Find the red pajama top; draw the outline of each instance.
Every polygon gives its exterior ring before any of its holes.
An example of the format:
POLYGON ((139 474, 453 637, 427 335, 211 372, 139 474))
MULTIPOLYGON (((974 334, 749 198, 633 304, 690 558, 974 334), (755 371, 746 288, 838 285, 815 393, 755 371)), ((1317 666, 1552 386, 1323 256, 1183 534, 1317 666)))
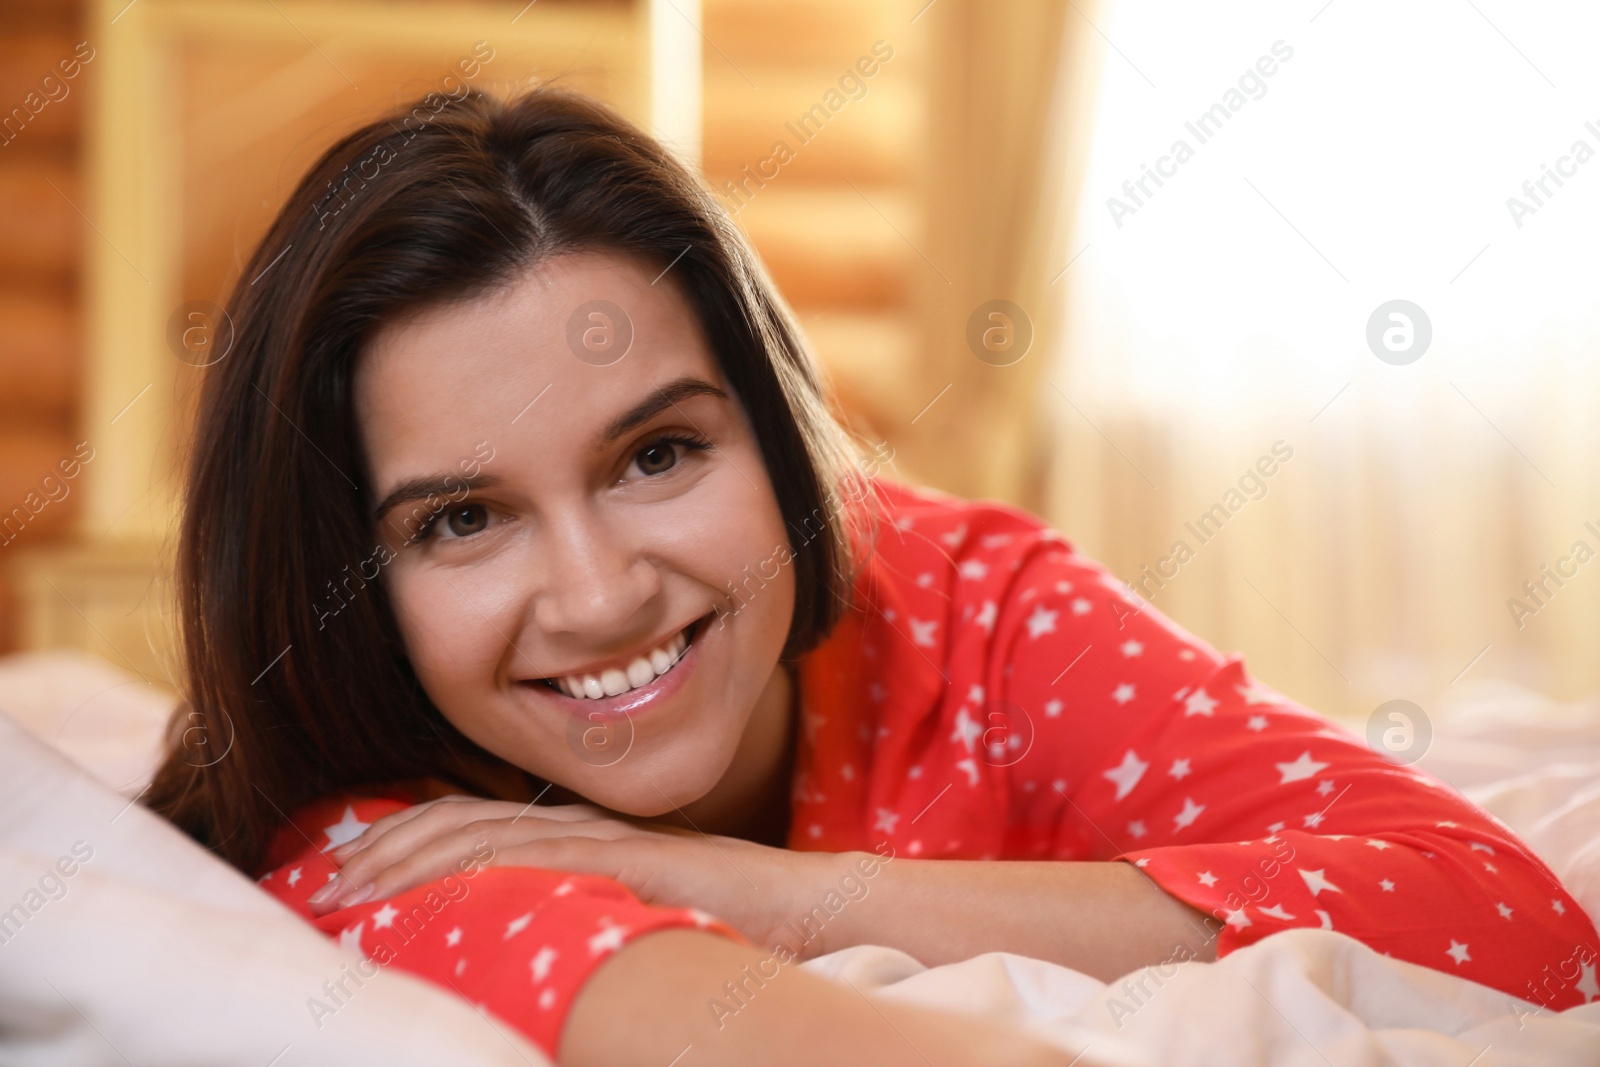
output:
MULTIPOLYGON (((1250 679, 1237 656, 1223 656, 1172 623, 1036 518, 1001 504, 966 501, 877 480, 883 508, 875 547, 857 580, 857 607, 800 666, 800 736, 788 848, 815 851, 878 850, 909 858, 1127 861, 1166 891, 1219 920, 1219 957, 1285 928, 1316 927, 1342 932, 1386 954, 1471 979, 1557 1011, 1597 998, 1595 925, 1546 867, 1502 825, 1439 781, 1373 753, 1360 738, 1250 679)), ((336 870, 324 852, 407 802, 398 796, 334 796, 301 811, 278 835, 259 883, 345 947, 453 990, 521 1032, 553 1057, 568 1008, 586 979, 609 954, 649 930, 696 926, 742 941, 737 932, 700 910, 650 906, 612 879, 531 868, 491 867, 312 919, 304 900, 336 870)), ((309 1010, 332 1014, 355 987, 326 989, 309 1010)))

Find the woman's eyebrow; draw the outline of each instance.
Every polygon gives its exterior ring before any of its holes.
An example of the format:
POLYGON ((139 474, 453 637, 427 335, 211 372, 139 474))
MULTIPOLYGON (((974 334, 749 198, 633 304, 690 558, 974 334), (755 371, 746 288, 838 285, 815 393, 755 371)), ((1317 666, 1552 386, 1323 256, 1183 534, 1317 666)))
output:
MULTIPOLYGON (((594 449, 601 450, 667 408, 697 396, 708 395, 727 400, 727 392, 710 383, 694 376, 683 376, 661 386, 611 422, 598 439, 594 449)), ((380 520, 397 505, 414 500, 424 500, 431 496, 453 496, 461 493, 463 487, 469 491, 498 486, 503 481, 495 475, 483 473, 470 477, 455 473, 442 473, 409 478, 399 483, 386 494, 374 510, 374 518, 380 520)))
POLYGON ((613 420, 597 440, 594 449, 600 451, 669 407, 693 397, 705 395, 728 399, 726 392, 701 378, 690 376, 682 376, 659 387, 650 395, 613 420))
POLYGON ((410 478, 399 483, 383 498, 374 511, 373 518, 379 521, 391 510, 400 504, 415 500, 424 500, 432 496, 442 496, 447 497, 459 495, 465 489, 469 491, 493 487, 500 484, 502 480, 493 474, 479 474, 475 476, 465 476, 458 473, 441 473, 410 478))

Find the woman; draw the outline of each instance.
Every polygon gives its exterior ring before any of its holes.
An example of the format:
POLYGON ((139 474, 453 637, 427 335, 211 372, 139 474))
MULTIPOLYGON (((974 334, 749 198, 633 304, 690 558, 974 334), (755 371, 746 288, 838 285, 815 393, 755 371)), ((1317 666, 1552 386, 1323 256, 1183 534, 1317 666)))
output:
MULTIPOLYGON (((880 478, 833 421, 797 328, 734 227, 699 184, 647 136, 578 95, 541 89, 505 103, 474 92, 415 126, 397 119, 365 126, 330 149, 300 184, 247 267, 230 309, 239 343, 205 383, 178 558, 192 714, 146 801, 344 944, 455 989, 568 1063, 669 1061, 688 1045, 701 1060, 1060 1062, 1039 1046, 968 1023, 876 1004, 790 965, 858 942, 897 946, 931 965, 998 949, 1051 959, 1108 980, 1145 964, 1216 957, 1290 926, 1331 927, 1381 950, 1559 1008, 1585 999, 1561 963, 1593 964, 1594 927, 1539 861, 1487 816, 1424 775, 1394 767, 1172 625, 1030 515, 903 488, 880 478)), ((307 1004, 320 1021, 354 991, 336 982, 307 1004)))

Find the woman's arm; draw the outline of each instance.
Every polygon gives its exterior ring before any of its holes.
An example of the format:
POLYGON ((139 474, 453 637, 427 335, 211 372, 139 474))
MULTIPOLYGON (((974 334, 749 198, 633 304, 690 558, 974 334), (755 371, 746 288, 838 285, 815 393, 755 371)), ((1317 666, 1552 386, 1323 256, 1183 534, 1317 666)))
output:
POLYGON ((674 1065, 858 1065, 865 1067, 959 1067, 990 1064, 1017 1067, 1068 1066, 1072 1057, 1013 1028, 894 1004, 787 965, 759 986, 748 976, 772 959, 769 952, 693 930, 662 930, 636 939, 606 961, 585 984, 570 1010, 559 1044, 559 1062, 576 1067, 649 1064, 674 1065), (726 983, 745 982, 738 1001, 731 998, 726 983))
MULTIPOLYGON (((931 966, 960 961, 986 952, 1003 951, 1059 963, 1106 982, 1141 967, 1172 961, 1215 959, 1217 921, 1167 893, 1131 863, 921 860, 902 857, 881 866, 866 895, 830 915, 819 907, 811 919, 820 934, 804 948, 806 958, 865 943, 892 946, 931 966)), ((817 855, 819 885, 830 885, 840 870, 871 854, 817 855)))

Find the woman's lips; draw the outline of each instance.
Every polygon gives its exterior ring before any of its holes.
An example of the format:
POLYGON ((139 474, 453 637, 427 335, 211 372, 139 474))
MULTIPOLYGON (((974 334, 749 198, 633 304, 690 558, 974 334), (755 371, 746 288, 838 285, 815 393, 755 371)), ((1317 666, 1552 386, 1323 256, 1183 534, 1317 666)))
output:
POLYGON ((544 680, 518 682, 520 686, 535 691, 540 699, 547 700, 574 717, 583 720, 631 718, 648 711, 668 699, 682 687, 697 668, 702 646, 713 630, 707 616, 688 627, 688 645, 668 671, 643 686, 612 696, 595 699, 570 697, 544 680))

